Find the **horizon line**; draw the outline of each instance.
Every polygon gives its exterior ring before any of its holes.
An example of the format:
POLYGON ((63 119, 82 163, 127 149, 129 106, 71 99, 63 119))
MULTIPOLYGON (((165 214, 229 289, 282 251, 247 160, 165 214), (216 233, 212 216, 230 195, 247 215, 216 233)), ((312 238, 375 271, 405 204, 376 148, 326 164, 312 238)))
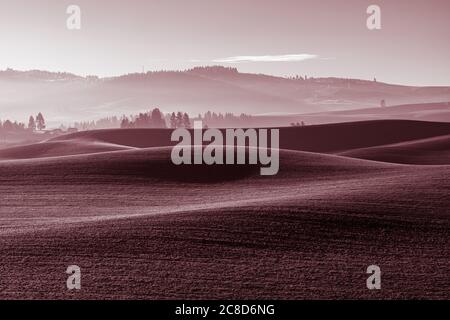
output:
MULTIPOLYGON (((197 68, 220 67, 226 69, 235 69, 240 74, 262 75, 276 78, 289 79, 296 76, 304 76, 304 74, 300 74, 284 75, 285 76, 264 73, 250 72, 243 72, 239 71, 238 67, 232 66, 228 66, 217 64, 194 66, 190 68, 170 69, 149 70, 142 72, 131 72, 107 76, 102 76, 94 74, 87 74, 83 75, 68 71, 54 71, 42 69, 17 69, 10 67, 0 70, 0 73, 9 71, 22 72, 24 73, 29 72, 45 72, 55 74, 66 74, 85 79, 91 77, 95 77, 101 80, 105 80, 123 77, 123 76, 136 75, 144 75, 153 73, 174 72, 186 72, 191 71, 197 68)), ((374 82, 382 84, 391 85, 411 87, 450 87, 450 84, 446 85, 412 85, 380 81, 375 77, 372 79, 367 79, 347 77, 331 76, 309 76, 308 79, 330 79, 353 80, 357 80, 369 82, 374 82)))

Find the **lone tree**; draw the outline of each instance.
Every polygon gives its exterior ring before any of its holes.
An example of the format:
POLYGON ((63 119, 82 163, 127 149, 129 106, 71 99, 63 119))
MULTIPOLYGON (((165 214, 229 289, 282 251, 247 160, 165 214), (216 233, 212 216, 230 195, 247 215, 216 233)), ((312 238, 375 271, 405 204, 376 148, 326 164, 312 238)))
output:
POLYGON ((181 112, 177 112, 176 119, 176 128, 179 128, 183 126, 183 114, 181 112))
POLYGON ((36 118, 36 125, 38 130, 44 130, 46 128, 45 121, 44 117, 43 117, 42 113, 39 112, 36 118))
POLYGON ((131 127, 130 122, 128 118, 129 117, 123 116, 121 122, 120 127, 123 128, 129 128, 131 127))
POLYGON ((4 121, 3 125, 3 129, 6 131, 12 131, 14 130, 14 126, 12 122, 9 120, 5 120, 7 121, 4 121))
POLYGON ((172 128, 176 128, 177 126, 177 120, 175 112, 172 112, 171 116, 170 117, 170 127, 172 128))
POLYGON ((163 117, 163 115, 159 109, 160 108, 156 108, 152 110, 151 119, 154 127, 159 128, 165 128, 166 126, 165 121, 163 117))
POLYGON ((386 102, 384 99, 380 101, 380 106, 382 107, 386 107, 386 102))
POLYGON ((28 124, 28 129, 32 132, 34 132, 36 129, 36 124, 35 120, 33 116, 30 116, 28 124))
POLYGON ((186 113, 184 113, 183 118, 183 125, 185 128, 189 128, 191 127, 190 118, 189 120, 189 115, 186 113))

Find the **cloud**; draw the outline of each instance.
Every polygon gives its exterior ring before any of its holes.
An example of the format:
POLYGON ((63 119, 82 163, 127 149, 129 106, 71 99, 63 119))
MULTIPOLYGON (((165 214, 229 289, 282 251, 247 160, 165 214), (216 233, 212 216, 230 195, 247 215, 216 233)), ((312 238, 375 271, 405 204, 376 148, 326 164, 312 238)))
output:
POLYGON ((287 55, 274 55, 252 56, 237 56, 225 58, 217 59, 213 60, 213 62, 224 63, 237 63, 260 62, 295 62, 318 58, 318 56, 314 54, 289 54, 287 55))

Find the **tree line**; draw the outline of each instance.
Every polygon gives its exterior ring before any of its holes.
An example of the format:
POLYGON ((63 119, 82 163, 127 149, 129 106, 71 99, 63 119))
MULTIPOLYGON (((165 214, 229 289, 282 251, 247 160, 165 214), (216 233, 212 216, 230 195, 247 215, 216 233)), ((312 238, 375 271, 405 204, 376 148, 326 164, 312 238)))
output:
POLYGON ((139 113, 138 115, 128 117, 123 115, 120 124, 120 128, 167 128, 163 113, 157 108, 156 108, 151 111, 144 113, 139 113))
POLYGON ((208 111, 202 114, 198 114, 197 118, 192 118, 185 112, 181 111, 163 114, 157 107, 150 111, 128 116, 124 115, 120 118, 116 116, 103 118, 95 121, 75 122, 74 127, 83 131, 88 130, 114 128, 181 128, 179 127, 191 128, 194 121, 200 120, 205 127, 222 127, 245 126, 251 126, 252 120, 252 116, 243 113, 238 116, 231 113, 225 113, 225 114, 208 111))
POLYGON ((14 122, 10 120, 0 121, 0 131, 7 132, 25 132, 23 131, 35 132, 36 130, 40 131, 45 130, 46 127, 45 120, 41 112, 40 111, 36 117, 32 116, 29 117, 28 126, 21 122, 14 121, 14 122))
MULTIPOLYGON (((231 113, 225 113, 225 114, 208 111, 203 114, 199 114, 196 118, 191 119, 187 113, 179 111, 165 114, 161 112, 159 108, 154 108, 153 110, 135 115, 125 116, 120 117, 115 116, 103 118, 93 121, 75 122, 73 127, 84 131, 89 130, 113 128, 181 128, 179 127, 191 128, 193 121, 201 120, 205 127, 251 126, 252 117, 246 114, 242 114, 238 116, 231 113)), ((46 123, 43 115, 40 111, 36 116, 29 116, 28 126, 24 123, 10 120, 0 121, 0 131, 5 132, 31 132, 42 131, 46 129, 46 123)))
POLYGON ((196 120, 201 120, 203 124, 209 127, 217 127, 238 126, 251 126, 252 116, 243 113, 238 116, 231 113, 225 113, 225 114, 208 111, 203 114, 199 114, 196 120))
POLYGON ((121 120, 116 116, 112 116, 114 117, 110 117, 102 118, 98 120, 76 122, 72 125, 77 129, 83 131, 99 129, 118 128, 119 128, 121 124, 121 120))

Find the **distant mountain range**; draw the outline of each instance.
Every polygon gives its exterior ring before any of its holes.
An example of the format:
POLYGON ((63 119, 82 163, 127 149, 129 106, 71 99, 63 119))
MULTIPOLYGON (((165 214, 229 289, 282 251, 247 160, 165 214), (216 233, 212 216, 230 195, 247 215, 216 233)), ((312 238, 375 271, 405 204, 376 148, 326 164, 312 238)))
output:
POLYGON ((0 72, 0 119, 10 118, 25 121, 30 114, 35 114, 39 111, 43 112, 50 121, 68 123, 78 120, 92 120, 107 116, 135 113, 157 107, 166 112, 180 110, 185 111, 193 115, 207 111, 242 113, 258 115, 312 113, 326 111, 349 110, 379 106, 382 99, 389 105, 450 101, 450 87, 419 87, 395 85, 374 81, 334 78, 287 78, 258 74, 240 73, 237 69, 218 66, 199 67, 184 71, 164 71, 129 74, 117 77, 101 78, 94 76, 83 77, 68 73, 56 73, 44 71, 18 71, 10 69, 0 72))

